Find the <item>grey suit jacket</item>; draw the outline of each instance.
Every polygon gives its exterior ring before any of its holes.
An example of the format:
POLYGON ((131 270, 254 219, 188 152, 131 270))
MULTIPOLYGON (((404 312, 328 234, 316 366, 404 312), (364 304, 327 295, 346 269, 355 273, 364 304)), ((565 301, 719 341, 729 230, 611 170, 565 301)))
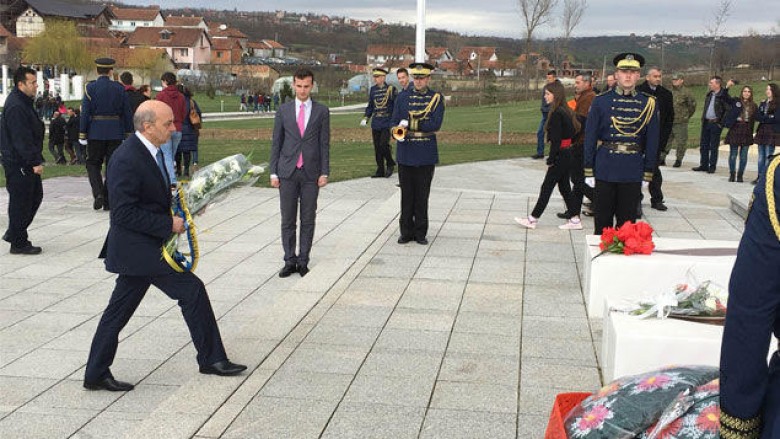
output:
POLYGON ((330 113, 326 106, 313 101, 310 118, 305 130, 303 137, 301 137, 297 123, 297 113, 294 99, 281 105, 275 116, 271 151, 270 172, 282 178, 290 178, 295 170, 299 155, 302 151, 304 163, 304 172, 308 180, 316 180, 322 175, 329 175, 330 113))

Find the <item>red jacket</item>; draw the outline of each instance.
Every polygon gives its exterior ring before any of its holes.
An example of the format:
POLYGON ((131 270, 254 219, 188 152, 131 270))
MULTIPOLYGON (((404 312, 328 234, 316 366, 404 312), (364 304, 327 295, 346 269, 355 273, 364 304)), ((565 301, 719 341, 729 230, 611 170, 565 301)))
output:
POLYGON ((156 100, 164 102, 170 106, 173 112, 176 131, 182 132, 182 124, 184 120, 188 115, 186 109, 186 103, 184 95, 178 91, 178 88, 174 85, 169 85, 156 94, 156 100))

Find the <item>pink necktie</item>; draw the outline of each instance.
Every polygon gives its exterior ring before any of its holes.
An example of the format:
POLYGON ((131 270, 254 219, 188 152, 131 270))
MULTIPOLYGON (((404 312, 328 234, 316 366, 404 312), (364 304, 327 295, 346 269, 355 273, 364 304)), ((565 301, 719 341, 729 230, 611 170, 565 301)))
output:
MULTIPOLYGON (((305 130, 305 104, 302 103, 298 114, 297 121, 301 137, 303 137, 305 130)), ((301 152, 298 159, 296 166, 299 169, 303 167, 303 157, 301 152)))

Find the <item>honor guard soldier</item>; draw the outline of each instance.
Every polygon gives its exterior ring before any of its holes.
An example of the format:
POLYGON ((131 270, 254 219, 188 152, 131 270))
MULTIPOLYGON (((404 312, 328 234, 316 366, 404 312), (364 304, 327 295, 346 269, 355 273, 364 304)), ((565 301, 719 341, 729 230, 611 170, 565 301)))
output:
POLYGON ((766 177, 760 179, 753 193, 747 218, 729 284, 729 295, 721 349, 720 372, 720 437, 727 439, 780 439, 780 352, 774 351, 767 366, 767 354, 774 346, 772 334, 780 339, 780 213, 778 201, 780 194, 780 156, 774 156, 767 169, 766 177))
POLYGON ((605 92, 595 98, 589 112, 585 130, 584 153, 584 174, 588 185, 595 188, 595 234, 600 235, 605 227, 621 226, 627 221, 636 222, 642 186, 651 181, 658 157, 659 133, 659 117, 654 98, 635 89, 645 59, 641 55, 633 53, 621 53, 614 58, 617 83, 615 88, 605 92))
POLYGON ((434 67, 426 63, 414 63, 409 65, 409 73, 414 77, 414 88, 399 95, 392 117, 393 125, 393 136, 398 140, 397 149, 397 157, 399 168, 399 179, 401 193, 400 236, 397 243, 405 244, 413 240, 422 245, 426 245, 428 241, 426 237, 428 229, 428 200, 435 166, 438 162, 438 154, 436 134, 442 125, 445 110, 443 95, 428 88, 431 73, 434 67))
POLYGON ((377 169, 372 178, 385 177, 389 178, 392 174, 396 164, 392 157, 390 145, 390 130, 393 125, 391 119, 394 107, 397 91, 393 86, 386 83, 387 70, 377 68, 372 70, 375 85, 370 88, 368 105, 365 111, 365 115, 360 124, 365 127, 370 117, 377 169))
POLYGON ((96 210, 100 209, 109 210, 108 192, 102 174, 103 162, 107 166, 113 152, 133 131, 131 107, 123 86, 111 78, 115 63, 112 58, 99 58, 95 60, 98 76, 96 80, 86 85, 84 97, 82 101, 79 136, 79 143, 87 147, 86 166, 94 200, 92 207, 96 210))

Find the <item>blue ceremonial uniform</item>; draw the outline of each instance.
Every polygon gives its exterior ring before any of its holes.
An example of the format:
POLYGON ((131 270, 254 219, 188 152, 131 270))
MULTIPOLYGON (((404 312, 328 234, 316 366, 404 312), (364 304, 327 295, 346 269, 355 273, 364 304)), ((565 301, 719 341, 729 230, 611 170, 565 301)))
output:
POLYGON ((760 179, 754 190, 750 208, 729 284, 729 296, 721 352, 720 374, 721 424, 721 438, 750 438, 775 439, 780 438, 780 353, 775 351, 767 368, 767 354, 770 350, 773 332, 780 339, 780 225, 777 201, 780 193, 780 156, 775 156, 768 167, 766 176, 760 179))
POLYGON ((392 120, 395 127, 403 119, 408 121, 409 125, 404 142, 399 142, 397 149, 397 159, 399 164, 411 166, 434 165, 438 163, 438 154, 436 133, 441 127, 443 121, 445 108, 442 95, 427 88, 423 90, 412 89, 399 95, 393 114, 392 120))
POLYGON ((615 88, 598 96, 594 99, 589 111, 585 129, 584 152, 584 165, 586 177, 595 176, 596 179, 611 182, 632 182, 651 181, 657 158, 660 130, 658 112, 653 102, 652 108, 648 108, 649 101, 655 101, 654 97, 636 91, 627 97, 617 93, 619 89, 615 88), (639 147, 637 151, 617 151, 600 147, 600 143, 634 144, 639 147), (646 107, 651 113, 648 121, 641 115, 646 107), (622 125, 613 123, 613 118, 626 123, 622 125))
POLYGON ((397 93, 396 89, 392 85, 384 84, 381 86, 375 85, 370 88, 368 104, 365 113, 365 118, 372 118, 371 123, 372 130, 389 129, 392 127, 392 114, 397 93))
POLYGON ((397 143, 397 160, 399 164, 399 181, 401 189, 400 243, 408 242, 413 239, 422 244, 427 243, 428 217, 428 200, 435 166, 438 162, 438 153, 436 133, 441 127, 445 109, 442 95, 427 88, 419 90, 413 88, 399 94, 394 110, 392 120, 394 126, 399 124, 401 120, 407 120, 409 125, 403 141, 397 143))
POLYGON ((131 107, 123 86, 118 82, 111 80, 108 76, 100 75, 98 79, 86 85, 86 92, 82 100, 82 110, 80 122, 80 139, 91 140, 123 140, 133 132, 131 107))
POLYGON ((370 90, 368 103, 365 113, 365 118, 371 118, 371 123, 373 143, 377 168, 374 177, 390 177, 396 164, 392 157, 392 153, 390 145, 390 130, 392 126, 392 115, 397 94, 396 87, 384 83, 381 85, 373 85, 370 90))
POLYGON ((100 75, 97 80, 87 84, 83 100, 80 121, 79 139, 88 141, 87 150, 86 165, 94 199, 93 208, 109 210, 108 192, 101 172, 105 161, 107 167, 112 154, 125 138, 133 132, 131 107, 123 86, 119 83, 110 79, 107 75, 100 75))
POLYGON ((635 222, 638 217, 637 207, 641 198, 641 182, 652 180, 658 156, 660 130, 659 123, 659 113, 655 106, 655 97, 634 90, 627 92, 618 87, 595 97, 589 111, 585 128, 584 149, 584 177, 595 177, 595 201, 594 217, 595 234, 601 234, 605 227, 621 226, 627 221, 635 222))

